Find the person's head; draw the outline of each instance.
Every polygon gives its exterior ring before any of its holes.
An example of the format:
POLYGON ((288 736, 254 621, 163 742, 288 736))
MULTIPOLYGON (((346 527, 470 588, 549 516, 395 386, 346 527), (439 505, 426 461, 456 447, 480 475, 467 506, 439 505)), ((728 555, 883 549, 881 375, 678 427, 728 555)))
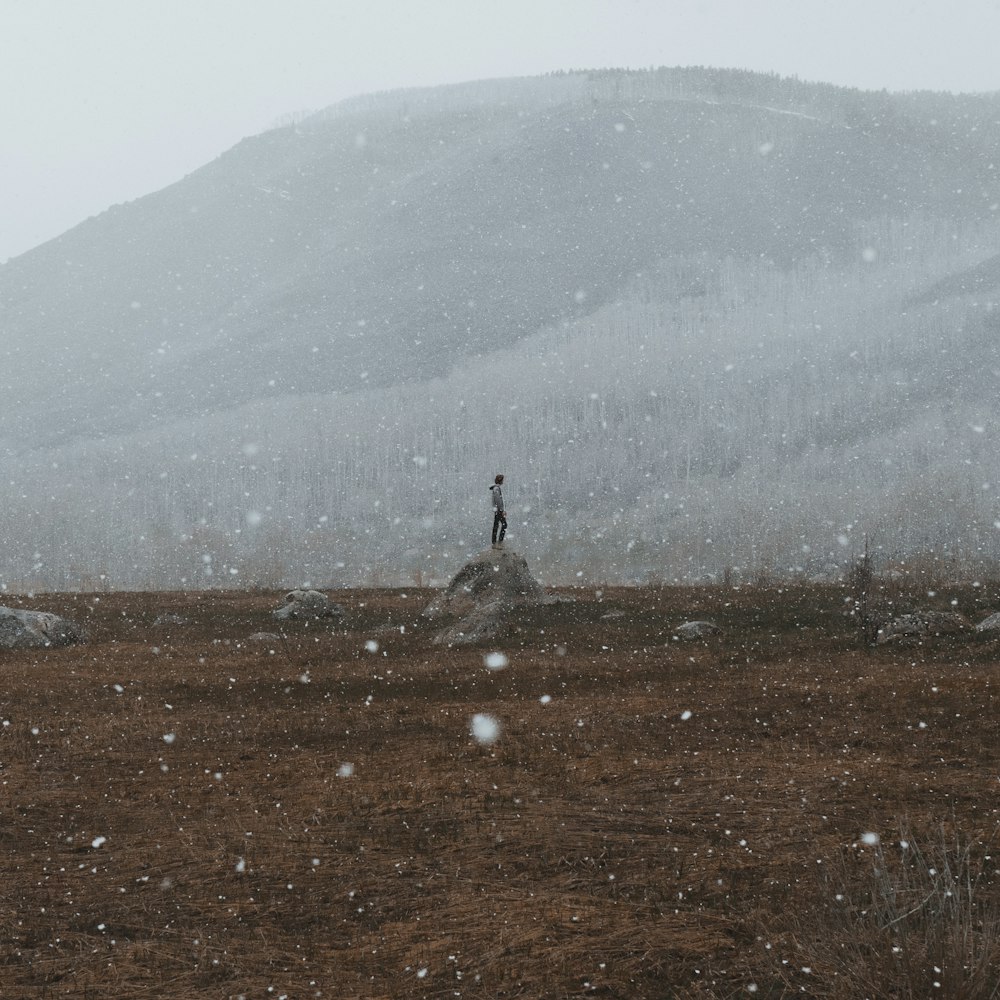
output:
POLYGON ((495 484, 499 485, 503 483, 504 479, 503 474, 497 474, 495 477, 495 484))

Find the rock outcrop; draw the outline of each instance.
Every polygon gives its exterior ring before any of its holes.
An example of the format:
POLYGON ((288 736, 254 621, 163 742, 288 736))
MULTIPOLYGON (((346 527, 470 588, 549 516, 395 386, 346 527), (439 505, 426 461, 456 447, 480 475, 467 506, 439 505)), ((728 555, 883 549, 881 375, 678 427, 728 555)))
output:
POLYGON ((0 649, 23 649, 67 646, 83 641, 85 637, 83 630, 76 623, 49 612, 33 611, 0 607, 0 649))
POLYGON ((272 613, 273 617, 283 620, 296 619, 311 619, 342 618, 346 610, 340 605, 331 602, 327 596, 319 591, 295 589, 286 594, 284 605, 272 613))
POLYGON ((447 622, 435 638, 436 643, 451 645, 474 644, 492 639, 507 628, 517 609, 556 602, 532 577, 524 558, 512 550, 489 550, 483 552, 463 567, 452 580, 447 588, 424 609, 422 615, 429 620, 447 622))

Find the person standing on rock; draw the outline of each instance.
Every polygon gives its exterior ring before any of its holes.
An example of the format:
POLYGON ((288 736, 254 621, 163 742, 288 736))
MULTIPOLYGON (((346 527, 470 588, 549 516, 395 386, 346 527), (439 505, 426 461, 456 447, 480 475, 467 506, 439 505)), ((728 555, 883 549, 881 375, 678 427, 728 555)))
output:
POLYGON ((507 526, 504 502, 501 487, 505 477, 501 474, 496 474, 494 484, 490 488, 494 513, 494 518, 492 532, 492 548, 497 549, 502 548, 503 541, 507 526))

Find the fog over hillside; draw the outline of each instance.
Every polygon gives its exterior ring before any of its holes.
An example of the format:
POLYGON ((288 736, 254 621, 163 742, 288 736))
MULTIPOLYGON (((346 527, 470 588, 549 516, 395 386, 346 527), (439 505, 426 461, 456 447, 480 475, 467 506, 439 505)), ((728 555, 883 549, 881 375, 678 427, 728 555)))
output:
POLYGON ((20 588, 406 583, 444 578, 488 539, 488 483, 505 471, 511 540, 545 582, 835 575, 857 555, 867 532, 888 561, 940 561, 972 573, 1000 569, 1000 475, 995 408, 1000 379, 1000 96, 868 93, 730 70, 666 70, 567 74, 371 95, 249 139, 168 189, 110 210, 0 268, 0 584, 20 588))

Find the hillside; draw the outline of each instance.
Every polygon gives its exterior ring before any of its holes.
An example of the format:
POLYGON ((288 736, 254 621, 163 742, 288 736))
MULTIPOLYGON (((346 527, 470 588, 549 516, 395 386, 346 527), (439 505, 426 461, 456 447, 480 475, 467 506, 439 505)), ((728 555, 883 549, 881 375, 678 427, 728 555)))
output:
POLYGON ((612 579, 709 575, 726 569, 824 572, 848 554, 839 540, 853 528, 882 532, 887 552, 939 550, 993 559, 997 461, 991 441, 1000 286, 1000 97, 870 94, 732 71, 567 74, 371 96, 248 140, 168 189, 111 210, 0 268, 0 482, 7 581, 61 587, 100 573, 121 584, 169 586, 201 579, 205 557, 255 582, 298 583, 303 573, 328 581, 340 561, 349 581, 441 573, 449 548, 478 548, 479 482, 503 465, 525 515, 519 529, 554 577, 605 572, 612 579))

